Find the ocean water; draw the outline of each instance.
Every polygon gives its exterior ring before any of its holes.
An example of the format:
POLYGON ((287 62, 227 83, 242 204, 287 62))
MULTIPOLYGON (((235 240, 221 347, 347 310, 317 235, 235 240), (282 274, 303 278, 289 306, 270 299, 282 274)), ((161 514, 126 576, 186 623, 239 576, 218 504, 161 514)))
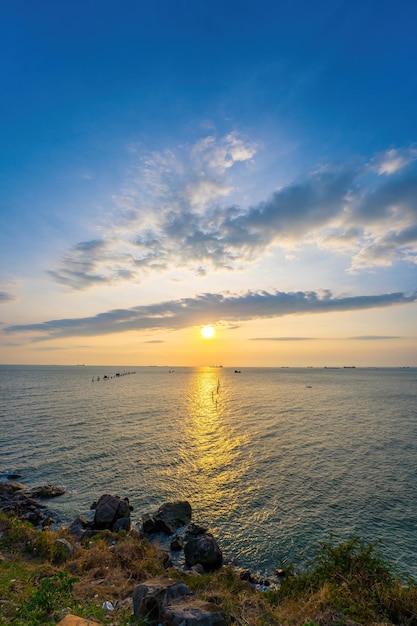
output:
POLYGON ((400 570, 417 578, 415 555, 417 530, 417 368, 392 369, 244 368, 240 374, 229 368, 178 368, 152 367, 124 368, 112 367, 0 366, 0 478, 13 471, 22 475, 21 482, 31 486, 47 483, 66 486, 68 493, 48 503, 67 524, 79 513, 91 518, 90 504, 105 492, 130 497, 135 521, 169 499, 188 499, 192 505, 194 522, 208 525, 228 558, 243 567, 268 574, 290 560, 300 564, 309 559, 324 540, 340 541, 356 535, 370 541, 379 540, 382 551, 400 570))

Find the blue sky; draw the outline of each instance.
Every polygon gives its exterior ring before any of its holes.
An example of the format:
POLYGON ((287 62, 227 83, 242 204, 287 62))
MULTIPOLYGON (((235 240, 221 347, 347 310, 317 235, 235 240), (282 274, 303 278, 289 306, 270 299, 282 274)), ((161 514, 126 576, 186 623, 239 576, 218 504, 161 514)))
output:
POLYGON ((6 363, 85 363, 167 364, 322 365, 333 363, 368 365, 417 365, 416 300, 417 227, 416 42, 417 4, 413 2, 273 2, 269 1, 35 2, 16 1, 0 7, 1 86, 0 229, 0 361, 6 363), (215 339, 201 341, 199 330, 204 323, 216 326, 215 339))

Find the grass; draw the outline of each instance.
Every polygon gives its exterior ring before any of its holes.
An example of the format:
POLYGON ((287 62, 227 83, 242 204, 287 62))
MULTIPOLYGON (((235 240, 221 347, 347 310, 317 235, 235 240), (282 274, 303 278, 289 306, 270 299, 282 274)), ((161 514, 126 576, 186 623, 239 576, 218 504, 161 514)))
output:
MULTIPOLYGON (((0 625, 33 626, 55 624, 68 612, 83 617, 91 617, 110 626, 138 626, 144 623, 134 618, 130 600, 134 587, 144 580, 167 573, 163 564, 166 555, 154 545, 149 543, 134 532, 114 534, 106 530, 75 547, 71 554, 58 539, 66 539, 74 545, 74 541, 65 529, 40 531, 25 523, 0 513, 0 625), (109 601, 118 608, 110 612, 103 608, 103 601, 109 601)), ((225 566, 219 571, 201 575, 188 574, 172 568, 167 572, 171 577, 183 580, 197 598, 214 603, 224 611, 228 623, 237 626, 337 626, 354 622, 369 626, 395 624, 402 626, 417 626, 417 586, 413 580, 400 580, 382 556, 377 546, 355 538, 340 544, 324 543, 308 568, 300 573, 290 568, 279 588, 263 593, 256 591, 247 583, 241 580, 233 568, 225 566)))

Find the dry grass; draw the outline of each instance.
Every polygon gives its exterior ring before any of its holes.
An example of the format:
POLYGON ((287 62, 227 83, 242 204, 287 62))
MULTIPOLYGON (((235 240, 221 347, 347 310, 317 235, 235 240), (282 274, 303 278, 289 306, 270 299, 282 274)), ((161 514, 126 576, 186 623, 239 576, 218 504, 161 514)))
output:
POLYGON ((64 538, 74 544, 67 531, 39 531, 27 524, 0 514, 0 619, 2 625, 39 626, 62 615, 62 607, 70 607, 75 614, 86 617, 90 615, 115 626, 140 624, 132 615, 131 598, 134 587, 144 580, 167 573, 172 577, 182 579, 197 598, 214 603, 225 613, 228 624, 237 626, 352 626, 356 623, 368 626, 382 625, 417 626, 417 586, 411 581, 403 583, 395 576, 374 547, 354 539, 338 546, 323 545, 308 571, 286 577, 279 589, 261 593, 242 581, 232 567, 224 567, 219 571, 201 575, 182 572, 172 568, 166 572, 163 565, 167 555, 155 545, 149 543, 135 532, 115 534, 108 531, 103 532, 77 546, 71 555, 63 551, 57 553, 56 538, 64 538), (109 617, 101 607, 104 600, 126 605, 126 609, 118 609, 109 617))

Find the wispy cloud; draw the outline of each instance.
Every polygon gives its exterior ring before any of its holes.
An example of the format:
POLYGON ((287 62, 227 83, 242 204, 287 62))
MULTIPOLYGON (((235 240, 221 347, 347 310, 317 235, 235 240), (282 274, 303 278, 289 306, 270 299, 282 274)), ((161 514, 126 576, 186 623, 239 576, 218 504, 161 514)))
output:
POLYGON ((206 323, 217 323, 222 322, 233 323, 246 320, 279 317, 292 314, 321 313, 343 311, 355 311, 411 303, 417 301, 417 293, 409 295, 400 292, 374 295, 336 297, 330 291, 316 292, 284 292, 250 291, 243 294, 224 293, 202 294, 195 297, 169 301, 146 306, 139 306, 127 309, 115 309, 90 317, 69 319, 51 320, 39 324, 17 325, 8 326, 3 330, 8 333, 30 333, 40 338, 46 338, 101 335, 131 331, 152 330, 175 330, 206 323))
POLYGON ((103 238, 76 244, 63 258, 58 268, 48 272, 53 279, 73 289, 83 289, 99 284, 112 284, 128 280, 139 280, 144 272, 161 272, 173 267, 187 268, 196 275, 203 275, 210 269, 241 268, 256 261, 269 250, 282 249, 288 259, 299 257, 301 246, 308 244, 346 256, 346 270, 354 272, 397 262, 417 263, 417 149, 393 149, 364 161, 330 164, 313 171, 266 196, 263 201, 248 206, 230 200, 230 196, 238 197, 243 166, 248 168, 256 155, 256 146, 233 133, 219 139, 209 136, 195 143, 141 157, 130 173, 125 187, 114 199, 115 215, 103 238))
POLYGON ((371 341, 376 340, 378 341, 382 340, 386 340, 401 339, 401 337, 399 336, 391 336, 371 335, 366 335, 362 336, 354 336, 349 338, 349 339, 360 340, 365 340, 365 341, 369 340, 371 341))
POLYGON ((412 162, 417 158, 417 150, 414 148, 398 149, 390 149, 375 156, 371 161, 371 167, 377 171, 381 175, 392 175, 412 162))
POLYGON ((8 292, 2 291, 0 291, 0 304, 5 303, 11 302, 15 300, 16 299, 14 295, 8 292))
POLYGON ((289 342, 296 341, 307 341, 314 340, 317 338, 309 337, 256 337, 249 340, 254 341, 291 341, 289 342))

